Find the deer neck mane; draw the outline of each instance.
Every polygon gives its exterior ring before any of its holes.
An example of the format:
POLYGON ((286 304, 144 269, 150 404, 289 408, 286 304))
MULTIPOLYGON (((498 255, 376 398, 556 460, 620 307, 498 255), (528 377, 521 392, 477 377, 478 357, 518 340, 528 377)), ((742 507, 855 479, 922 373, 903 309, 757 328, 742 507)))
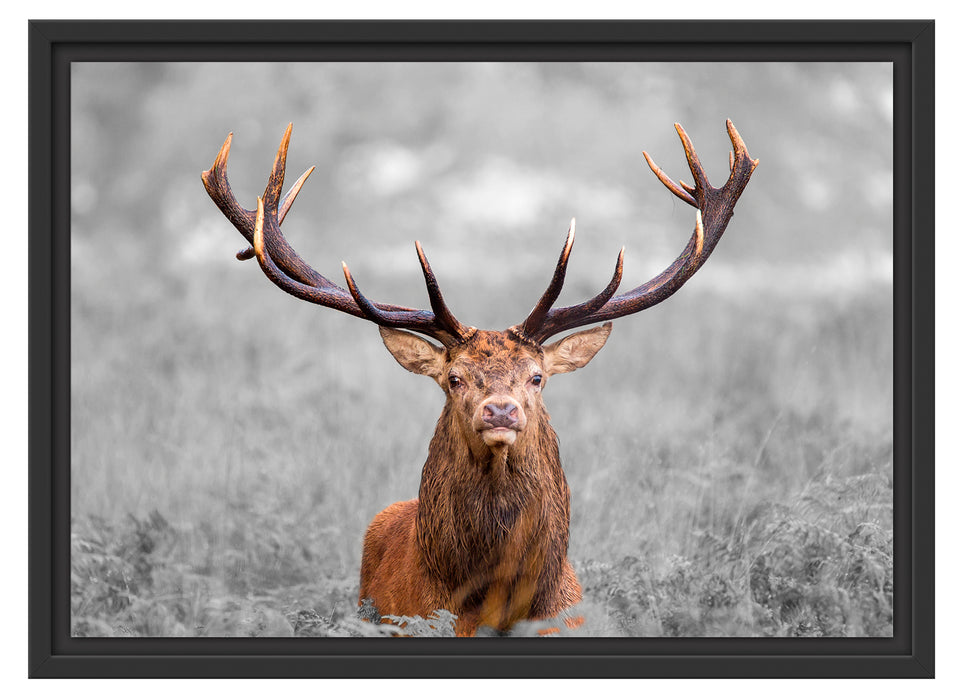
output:
POLYGON ((504 451, 473 451, 447 403, 438 423, 424 468, 419 494, 416 534, 427 568, 451 587, 459 587, 474 579, 477 572, 485 572, 518 556, 517 552, 535 551, 537 556, 550 560, 550 568, 560 565, 566 553, 569 527, 569 490, 560 464, 558 439, 546 416, 539 416, 528 424, 522 439, 504 451))

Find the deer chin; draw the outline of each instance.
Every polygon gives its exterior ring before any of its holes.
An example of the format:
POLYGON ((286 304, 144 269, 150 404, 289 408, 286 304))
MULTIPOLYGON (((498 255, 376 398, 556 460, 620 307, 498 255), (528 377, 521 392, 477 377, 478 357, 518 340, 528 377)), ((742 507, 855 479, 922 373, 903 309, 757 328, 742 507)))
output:
POLYGON ((515 443, 517 436, 517 431, 513 429, 502 427, 487 428, 481 432, 481 436, 485 444, 490 448, 505 447, 511 446, 515 443))

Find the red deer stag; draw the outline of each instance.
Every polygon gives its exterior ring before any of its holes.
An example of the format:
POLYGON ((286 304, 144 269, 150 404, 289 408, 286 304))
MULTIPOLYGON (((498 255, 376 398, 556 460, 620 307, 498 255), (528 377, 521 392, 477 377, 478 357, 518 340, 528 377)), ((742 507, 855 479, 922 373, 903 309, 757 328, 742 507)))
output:
POLYGON ((240 207, 227 181, 227 164, 233 134, 226 139, 211 169, 201 175, 209 196, 252 246, 236 254, 241 259, 256 257, 265 275, 292 296, 375 322, 389 352, 406 370, 431 377, 447 395, 424 465, 418 499, 393 504, 375 516, 365 536, 360 577, 360 600, 370 599, 383 616, 425 616, 444 608, 457 616, 457 635, 470 636, 482 625, 505 631, 519 620, 553 618, 581 600, 581 589, 567 556, 569 528, 569 491, 560 460, 557 438, 540 394, 551 376, 584 367, 607 341, 613 319, 641 311, 670 297, 702 266, 720 239, 756 164, 731 121, 726 124, 732 147, 729 179, 720 189, 711 186, 685 130, 676 125, 695 184, 675 183, 644 153, 651 170, 675 196, 697 209, 694 233, 679 257, 656 277, 630 291, 615 295, 624 269, 621 249, 610 284, 593 298, 573 306, 552 308, 561 291, 574 236, 573 224, 546 291, 524 322, 502 331, 485 331, 461 324, 448 309, 419 241, 415 245, 426 283, 431 311, 373 302, 361 293, 344 262, 345 290, 307 265, 285 240, 279 227, 312 168, 304 174, 281 200, 291 125, 282 139, 266 189, 253 211, 240 207), (546 340, 565 330, 605 322, 546 345, 546 340))

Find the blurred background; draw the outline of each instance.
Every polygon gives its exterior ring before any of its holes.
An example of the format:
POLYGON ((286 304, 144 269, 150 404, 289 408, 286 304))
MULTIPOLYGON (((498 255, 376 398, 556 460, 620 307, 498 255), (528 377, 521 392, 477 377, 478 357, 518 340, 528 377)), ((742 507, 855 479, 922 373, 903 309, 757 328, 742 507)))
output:
POLYGON ((686 128, 714 185, 726 179, 729 143, 723 122, 732 119, 759 164, 722 242, 703 269, 672 300, 615 324, 609 343, 587 369, 552 380, 544 396, 558 434, 572 497, 570 558, 584 586, 587 635, 879 636, 892 633, 892 69, 886 64, 419 63, 203 64, 74 63, 72 71, 72 407, 73 634, 80 635, 358 634, 352 622, 364 528, 381 508, 417 494, 420 471, 444 396, 430 380, 404 372, 385 351, 373 324, 293 299, 272 286, 255 264, 233 258, 245 242, 209 200, 199 179, 231 130, 230 182, 241 204, 254 208, 287 122, 294 122, 287 181, 317 166, 284 224, 284 234, 304 259, 339 284, 343 259, 366 294, 377 301, 429 308, 412 241, 421 240, 452 311, 466 324, 501 330, 525 318, 548 282, 572 216, 578 232, 561 304, 576 303, 606 286, 619 248, 627 246, 623 290, 653 277, 683 249, 694 224, 694 211, 663 188, 644 163, 644 149, 674 179, 691 180, 673 122, 686 128))

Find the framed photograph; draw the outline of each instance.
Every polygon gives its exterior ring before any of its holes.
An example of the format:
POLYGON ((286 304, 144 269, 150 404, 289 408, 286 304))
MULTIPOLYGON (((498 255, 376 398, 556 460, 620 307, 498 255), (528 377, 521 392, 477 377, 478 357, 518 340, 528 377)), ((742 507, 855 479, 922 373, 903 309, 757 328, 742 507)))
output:
POLYGON ((934 24, 930 21, 872 22, 30 22, 30 676, 932 677, 933 664, 933 174, 934 24))

